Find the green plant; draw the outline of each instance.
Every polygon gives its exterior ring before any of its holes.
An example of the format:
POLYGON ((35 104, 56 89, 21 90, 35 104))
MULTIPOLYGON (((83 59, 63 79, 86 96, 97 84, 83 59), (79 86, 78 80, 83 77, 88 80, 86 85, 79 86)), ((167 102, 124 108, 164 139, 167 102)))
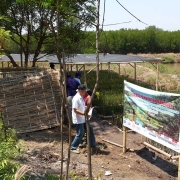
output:
POLYGON ((175 59, 173 54, 169 53, 165 54, 162 56, 163 62, 164 63, 174 63, 174 61, 175 59))
POLYGON ((73 170, 72 172, 71 170, 70 175, 73 180, 87 180, 87 178, 85 177, 80 177, 77 175, 76 174, 73 170))
POLYGON ((11 129, 10 128, 6 129, 3 123, 1 113, 0 114, 0 179, 3 180, 13 180, 14 178, 15 173, 19 165, 13 159, 20 155, 21 151, 21 145, 19 141, 17 139, 15 130, 11 129))

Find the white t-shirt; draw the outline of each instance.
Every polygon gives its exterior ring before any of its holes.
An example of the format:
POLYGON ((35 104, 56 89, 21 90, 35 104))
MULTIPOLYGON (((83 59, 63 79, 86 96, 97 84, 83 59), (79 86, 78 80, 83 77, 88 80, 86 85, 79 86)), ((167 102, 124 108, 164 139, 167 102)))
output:
POLYGON ((74 112, 74 108, 81 111, 82 112, 86 111, 85 110, 85 103, 83 97, 77 92, 75 96, 73 97, 72 102, 72 118, 73 124, 80 124, 85 123, 85 117, 84 115, 80 115, 74 112))

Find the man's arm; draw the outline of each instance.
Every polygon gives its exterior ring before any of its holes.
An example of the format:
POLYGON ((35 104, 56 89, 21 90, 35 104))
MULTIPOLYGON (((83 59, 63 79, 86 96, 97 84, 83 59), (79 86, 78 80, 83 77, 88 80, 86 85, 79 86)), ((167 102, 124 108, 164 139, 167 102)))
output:
POLYGON ((74 112, 77 114, 81 115, 85 115, 84 112, 81 111, 75 108, 73 108, 74 112))

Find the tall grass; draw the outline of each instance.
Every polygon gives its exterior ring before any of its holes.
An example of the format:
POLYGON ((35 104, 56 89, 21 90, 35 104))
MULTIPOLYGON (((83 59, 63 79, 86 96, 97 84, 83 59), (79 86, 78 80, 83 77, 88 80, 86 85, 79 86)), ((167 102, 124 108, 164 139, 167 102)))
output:
MULTIPOLYGON (((112 111, 117 112, 122 112, 123 92, 123 84, 124 78, 120 77, 117 73, 111 72, 113 71, 101 70, 99 74, 99 85, 97 89, 98 92, 100 92, 100 96, 99 99, 94 99, 93 104, 96 106, 98 106, 98 112, 102 114, 103 115, 112 115, 112 111)), ((91 71, 87 76, 87 85, 92 91, 94 86, 94 85, 96 82, 96 73, 95 71, 91 71)))

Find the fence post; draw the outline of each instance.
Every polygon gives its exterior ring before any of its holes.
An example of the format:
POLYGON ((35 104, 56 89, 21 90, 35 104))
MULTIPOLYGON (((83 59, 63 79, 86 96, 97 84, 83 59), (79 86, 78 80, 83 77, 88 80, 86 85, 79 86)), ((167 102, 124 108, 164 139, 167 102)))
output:
POLYGON ((178 171, 178 180, 180 180, 180 156, 179 154, 179 158, 178 171))
POLYGON ((123 126, 123 153, 126 153, 126 128, 127 127, 123 126))

